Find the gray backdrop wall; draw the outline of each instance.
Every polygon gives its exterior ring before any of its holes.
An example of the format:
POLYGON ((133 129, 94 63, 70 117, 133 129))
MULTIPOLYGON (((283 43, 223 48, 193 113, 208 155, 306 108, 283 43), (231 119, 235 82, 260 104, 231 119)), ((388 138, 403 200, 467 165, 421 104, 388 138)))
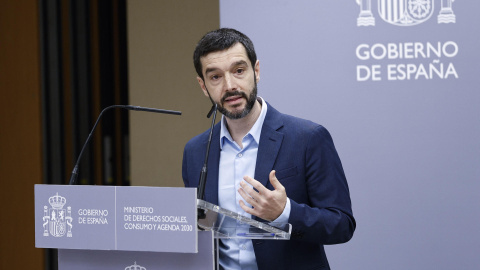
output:
POLYGON ((238 28, 253 39, 260 61, 262 78, 259 84, 259 94, 281 111, 312 120, 327 127, 332 134, 349 180, 354 212, 358 225, 354 238, 347 244, 327 247, 327 252, 333 269, 478 269, 480 262, 480 73, 480 30, 480 1, 353 0, 349 1, 275 0, 256 1, 252 0, 236 1, 220 0, 220 26, 238 28))

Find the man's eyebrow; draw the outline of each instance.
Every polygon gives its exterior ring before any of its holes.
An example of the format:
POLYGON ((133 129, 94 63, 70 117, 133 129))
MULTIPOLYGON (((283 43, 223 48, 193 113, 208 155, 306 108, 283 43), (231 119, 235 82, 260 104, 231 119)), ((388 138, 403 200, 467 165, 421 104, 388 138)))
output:
POLYGON ((205 74, 207 74, 216 70, 218 70, 218 68, 207 68, 205 72, 205 74))
POLYGON ((244 65, 248 66, 248 63, 244 60, 240 60, 232 64, 232 66, 237 66, 244 65))
MULTIPOLYGON (((248 63, 244 60, 241 60, 237 61, 233 63, 232 63, 231 67, 235 67, 243 65, 248 66, 248 63)), ((205 70, 205 74, 207 74, 211 72, 213 72, 219 69, 215 67, 212 68, 208 68, 205 70)))

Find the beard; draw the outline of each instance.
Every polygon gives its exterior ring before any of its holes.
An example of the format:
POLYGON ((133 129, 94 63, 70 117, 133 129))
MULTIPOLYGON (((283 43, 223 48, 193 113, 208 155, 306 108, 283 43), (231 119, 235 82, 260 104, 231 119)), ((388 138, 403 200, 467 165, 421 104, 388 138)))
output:
POLYGON ((227 92, 222 98, 220 102, 220 104, 218 104, 218 110, 226 117, 233 120, 236 119, 240 119, 244 117, 249 114, 255 104, 255 103, 257 99, 257 85, 256 82, 249 96, 247 98, 247 95, 243 92, 238 91, 238 90, 230 92, 227 92), (247 103, 244 109, 240 111, 236 112, 237 111, 229 111, 224 107, 221 105, 225 102, 226 98, 230 97, 231 96, 241 96, 241 97, 246 99, 247 103))

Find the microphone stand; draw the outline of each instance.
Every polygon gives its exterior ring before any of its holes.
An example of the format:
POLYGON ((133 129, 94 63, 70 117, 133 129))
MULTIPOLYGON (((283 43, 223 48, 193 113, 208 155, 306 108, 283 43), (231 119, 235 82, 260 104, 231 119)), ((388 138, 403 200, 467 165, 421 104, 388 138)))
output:
MULTIPOLYGON (((213 134, 213 131, 215 123, 217 111, 217 104, 213 104, 212 107, 207 115, 207 118, 211 118, 210 117, 213 112, 213 116, 211 124, 207 146, 205 157, 204 164, 201 171, 198 188, 197 193, 197 199, 203 200, 205 192, 205 188, 207 175, 207 168, 209 152, 213 134)), ((197 213, 198 219, 205 219, 206 217, 205 210, 203 209, 197 208, 197 213)))

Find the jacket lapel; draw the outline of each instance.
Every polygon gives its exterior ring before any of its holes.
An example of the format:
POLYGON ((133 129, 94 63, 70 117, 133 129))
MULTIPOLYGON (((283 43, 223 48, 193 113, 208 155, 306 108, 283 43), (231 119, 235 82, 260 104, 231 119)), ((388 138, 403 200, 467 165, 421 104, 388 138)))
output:
POLYGON ((265 186, 269 185, 269 174, 272 169, 274 165, 283 140, 283 133, 279 132, 279 128, 283 127, 283 122, 280 113, 269 104, 267 102, 268 106, 267 114, 265 118, 261 133, 257 157, 256 165, 255 174, 254 178, 265 186))
MULTIPOLYGON (((207 169, 207 179, 205 196, 205 200, 214 204, 218 206, 218 185, 219 169, 220 147, 220 123, 217 123, 214 128, 214 131, 212 137, 212 142, 210 147, 210 151, 207 169)), ((207 144, 208 142, 208 136, 207 138, 207 144)))

